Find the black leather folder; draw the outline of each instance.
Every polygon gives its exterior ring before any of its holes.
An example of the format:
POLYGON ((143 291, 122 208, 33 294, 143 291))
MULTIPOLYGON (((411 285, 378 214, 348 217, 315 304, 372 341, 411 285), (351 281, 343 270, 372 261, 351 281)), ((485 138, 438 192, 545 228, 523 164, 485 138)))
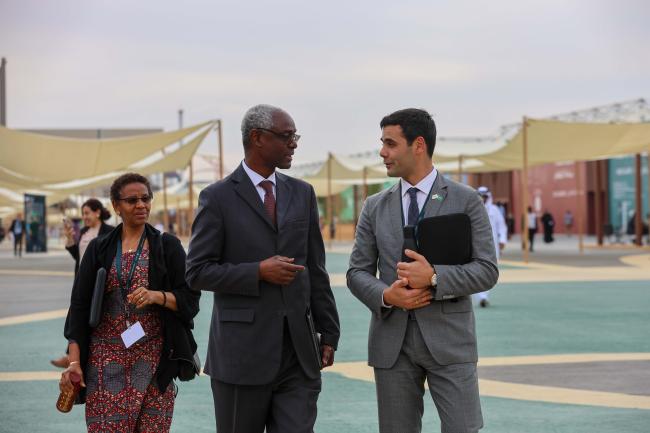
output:
POLYGON ((106 271, 103 267, 98 270, 94 287, 93 292, 91 303, 91 307, 89 319, 89 327, 95 328, 99 323, 101 318, 102 308, 102 303, 104 294, 106 279, 106 271))
POLYGON ((312 343, 312 346, 314 350, 316 359, 318 364, 321 369, 323 368, 321 355, 320 344, 320 334, 316 332, 311 311, 309 308, 306 313, 306 319, 309 330, 312 343))
POLYGON ((423 219, 418 223, 416 232, 417 238, 418 252, 427 258, 427 261, 433 265, 461 265, 470 262, 472 257, 472 247, 471 224, 469 216, 465 214, 458 213, 454 214, 442 215, 423 219))

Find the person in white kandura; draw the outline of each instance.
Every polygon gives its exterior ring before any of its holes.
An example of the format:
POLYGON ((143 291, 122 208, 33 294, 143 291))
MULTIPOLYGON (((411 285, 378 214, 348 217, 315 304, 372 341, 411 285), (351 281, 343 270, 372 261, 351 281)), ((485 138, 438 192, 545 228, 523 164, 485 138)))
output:
MULTIPOLYGON (((500 252, 504 249, 507 242, 507 226, 502 213, 496 205, 494 205, 491 193, 487 187, 481 186, 477 190, 483 201, 488 214, 493 236, 497 260, 500 258, 500 252)), ((488 297, 489 291, 477 293, 475 296, 478 298, 481 307, 487 307, 489 303, 488 297)))

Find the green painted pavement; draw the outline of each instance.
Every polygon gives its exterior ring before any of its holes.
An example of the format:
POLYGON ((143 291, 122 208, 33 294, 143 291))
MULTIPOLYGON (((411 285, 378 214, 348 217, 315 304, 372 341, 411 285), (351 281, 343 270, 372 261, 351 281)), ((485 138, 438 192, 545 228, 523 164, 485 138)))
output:
MULTIPOLYGON (((650 422, 650 411, 612 409, 518 401, 494 398, 481 398, 485 425, 484 433, 589 433, 606 432, 647 433, 650 422)), ((56 396, 56 381, 43 382, 13 382, 0 384, 2 392, 0 433, 35 432, 54 432, 81 433, 85 431, 84 406, 76 406, 70 414, 59 414, 54 407, 56 396)), ((335 374, 325 374, 323 389, 319 402, 319 415, 315 431, 321 433, 377 433, 376 406, 374 398, 374 384, 343 378, 335 374)), ((202 378, 189 383, 182 383, 176 403, 172 432, 214 432, 214 420, 212 398, 208 378, 202 378)), ((436 412, 428 394, 425 398, 424 432, 440 432, 440 427, 436 412)))
MULTIPOLYGON (((647 319, 650 302, 650 285, 648 281, 628 282, 500 284, 491 293, 492 307, 476 310, 480 356, 491 356, 599 352, 650 352, 650 323, 647 319)), ((650 411, 629 410, 543 403, 494 398, 482 398, 486 432, 572 432, 616 432, 647 433, 650 422, 650 411)), ((83 407, 76 407, 71 414, 60 414, 53 408, 58 391, 56 381, 36 382, 0 382, 0 432, 45 431, 84 432, 83 407)), ((345 378, 334 373, 326 373, 319 403, 319 416, 316 431, 326 433, 377 432, 374 384, 345 378)), ((62 354, 65 343, 62 336, 63 319, 0 327, 0 371, 41 371, 50 369, 48 359, 62 354)), ((188 383, 180 383, 172 432, 214 432, 214 418, 209 378, 203 377, 188 383)), ((334 291, 340 311, 343 336, 336 357, 337 362, 366 360, 368 320, 371 313, 343 287, 336 287, 334 291)), ((201 311, 196 320, 196 335, 202 359, 205 355, 212 302, 212 295, 204 293, 201 303, 201 311)), ((423 432, 438 432, 439 425, 433 404, 427 395, 423 432)), ((328 269, 332 272, 344 272, 347 267, 347 254, 329 254, 328 269)))

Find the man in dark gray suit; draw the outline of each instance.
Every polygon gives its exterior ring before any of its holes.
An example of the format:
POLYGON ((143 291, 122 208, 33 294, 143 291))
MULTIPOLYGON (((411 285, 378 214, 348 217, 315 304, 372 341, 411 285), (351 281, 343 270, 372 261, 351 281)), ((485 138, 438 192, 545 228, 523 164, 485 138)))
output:
POLYGON ((435 122, 425 110, 407 109, 387 115, 380 123, 382 130, 382 147, 380 152, 389 176, 402 178, 396 185, 368 198, 361 212, 347 276, 348 287, 372 312, 369 336, 369 365, 374 367, 381 433, 415 433, 421 431, 425 378, 441 421, 442 433, 468 433, 477 431, 483 426, 476 369, 477 355, 474 317, 470 294, 489 290, 497 283, 498 273, 490 223, 481 199, 473 189, 442 177, 431 163, 436 137, 435 122), (421 255, 409 249, 404 252, 412 262, 403 261, 403 225, 415 225, 423 218, 456 213, 468 214, 471 222, 472 258, 468 264, 453 266, 430 263, 421 255))
POLYGON ((320 368, 332 365, 340 333, 337 310, 325 266, 325 250, 320 230, 316 196, 310 184, 276 172, 275 168, 288 169, 299 138, 292 118, 284 110, 266 105, 258 105, 248 110, 242 122, 242 131, 245 159, 230 176, 209 186, 200 194, 198 211, 193 226, 187 260, 187 281, 192 289, 215 292, 205 371, 211 378, 218 432, 269 433, 312 433, 316 417, 316 405, 321 386, 320 368), (311 317, 315 330, 310 326, 311 317))

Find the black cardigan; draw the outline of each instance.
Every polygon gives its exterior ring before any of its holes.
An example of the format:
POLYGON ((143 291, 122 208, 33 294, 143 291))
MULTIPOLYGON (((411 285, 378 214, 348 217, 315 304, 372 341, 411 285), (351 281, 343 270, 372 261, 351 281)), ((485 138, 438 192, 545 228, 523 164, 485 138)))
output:
MULTIPOLYGON (((145 230, 149 246, 149 290, 158 290, 171 291, 176 297, 178 312, 159 306, 163 328, 163 347, 154 382, 163 393, 173 378, 177 377, 181 362, 191 362, 197 347, 190 330, 193 329, 193 319, 199 311, 200 292, 191 291, 184 280, 186 254, 179 240, 170 234, 162 234, 150 225, 146 223, 145 230), (162 245, 164 250, 164 258, 161 249, 162 245)), ((77 342, 80 348, 80 362, 85 376, 87 372, 90 338, 92 330, 88 324, 92 296, 97 270, 102 267, 109 271, 115 258, 118 238, 122 231, 122 223, 105 236, 95 238, 89 244, 73 286, 69 311, 64 333, 67 340, 77 342)), ((85 401, 85 394, 82 389, 79 402, 85 401)))
MULTIPOLYGON (((65 247, 66 249, 71 255, 75 261, 75 265, 74 272, 76 276, 79 268, 80 259, 79 242, 76 242, 74 245, 65 247)), ((98 233, 98 237, 105 235, 111 232, 115 227, 107 224, 102 221, 98 233)), ((84 235, 90 228, 86 226, 81 229, 80 233, 80 237, 84 235)))

